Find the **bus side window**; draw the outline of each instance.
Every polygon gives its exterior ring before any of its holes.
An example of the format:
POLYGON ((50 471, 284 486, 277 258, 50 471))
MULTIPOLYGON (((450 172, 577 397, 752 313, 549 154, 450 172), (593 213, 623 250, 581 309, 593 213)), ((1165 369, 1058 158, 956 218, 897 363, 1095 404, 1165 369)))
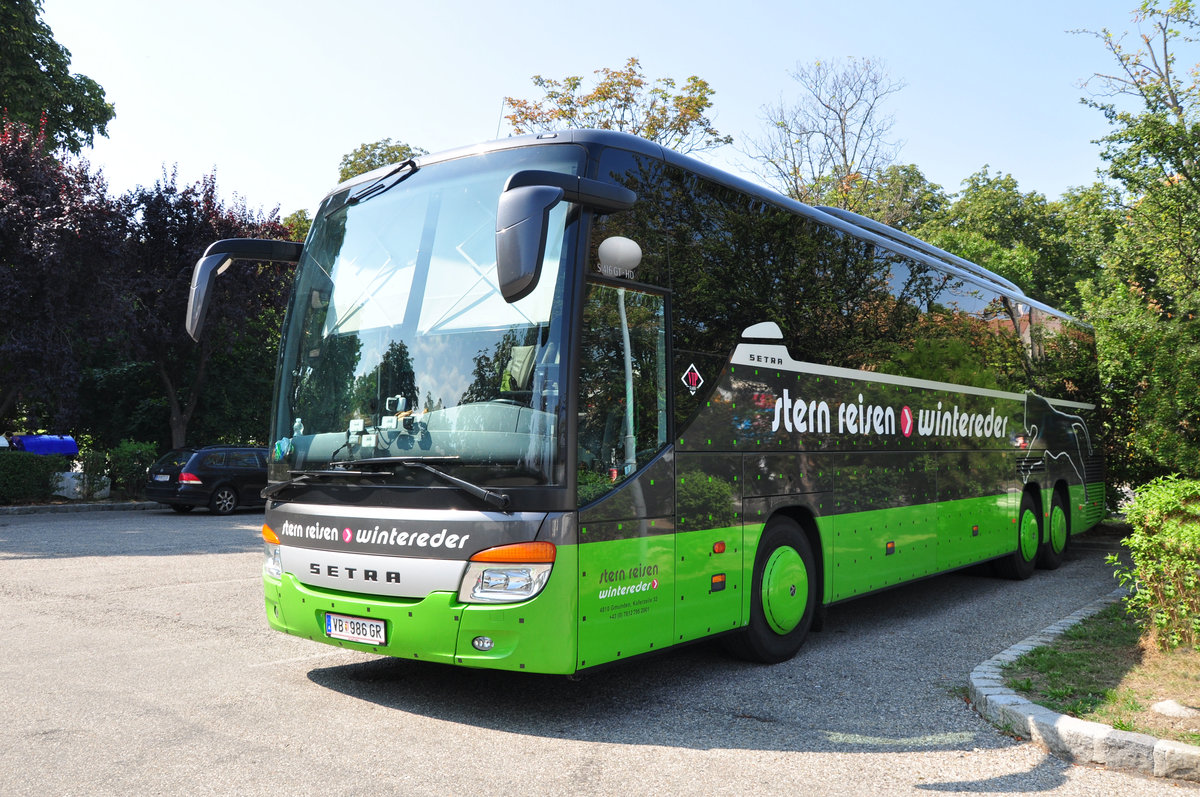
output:
POLYGON ((577 439, 578 443, 578 501, 581 506, 608 492, 650 461, 667 443, 666 405, 665 301, 662 295, 592 282, 585 300, 582 333, 577 439))

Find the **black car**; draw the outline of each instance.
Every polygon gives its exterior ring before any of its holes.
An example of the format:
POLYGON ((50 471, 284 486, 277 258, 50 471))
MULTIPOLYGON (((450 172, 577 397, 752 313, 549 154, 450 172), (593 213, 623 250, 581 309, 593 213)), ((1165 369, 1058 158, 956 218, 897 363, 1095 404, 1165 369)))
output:
POLYGON ((188 512, 197 506, 206 506, 215 514, 229 514, 239 507, 264 505, 260 493, 267 483, 267 452, 265 448, 237 446, 209 446, 200 448, 174 449, 149 467, 145 494, 148 499, 168 505, 177 512, 188 512))

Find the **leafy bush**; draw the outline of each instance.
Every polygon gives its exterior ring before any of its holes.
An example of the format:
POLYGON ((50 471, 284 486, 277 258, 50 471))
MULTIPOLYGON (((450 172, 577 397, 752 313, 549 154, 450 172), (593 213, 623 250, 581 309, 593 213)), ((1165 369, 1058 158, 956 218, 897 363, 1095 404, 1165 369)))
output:
POLYGON ((90 500, 96 497, 109 483, 106 474, 108 467, 108 456, 106 452, 97 449, 83 450, 77 460, 80 467, 80 476, 78 480, 81 496, 85 500, 90 500))
POLYGON ((147 468, 156 460, 156 446, 152 443, 147 443, 125 440, 108 453, 108 472, 113 487, 129 497, 140 495, 144 489, 147 468))
POLYGON ((0 503, 34 502, 50 500, 59 484, 59 473, 67 469, 67 463, 64 458, 57 456, 43 456, 21 451, 0 452, 0 503))
MULTIPOLYGON (((1185 645, 1200 649, 1200 481, 1171 476, 1156 479, 1138 490, 1127 511, 1127 517, 1133 527, 1133 533, 1122 543, 1131 550, 1133 568, 1118 567, 1116 574, 1122 584, 1134 590, 1126 602, 1130 612, 1146 619, 1146 633, 1160 649, 1169 650, 1185 645)), ((1117 565, 1116 556, 1109 556, 1108 561, 1117 565)))

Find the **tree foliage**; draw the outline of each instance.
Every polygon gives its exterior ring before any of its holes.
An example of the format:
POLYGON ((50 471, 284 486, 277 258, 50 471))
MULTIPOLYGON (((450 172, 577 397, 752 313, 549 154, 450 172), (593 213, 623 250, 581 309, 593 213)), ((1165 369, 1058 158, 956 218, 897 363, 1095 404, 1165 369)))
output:
POLYGON ((852 58, 799 65, 790 75, 800 87, 800 98, 790 103, 784 100, 763 108, 766 133, 751 143, 751 154, 761 165, 762 176, 784 193, 805 203, 830 205, 858 212, 869 194, 871 186, 894 161, 899 146, 891 137, 894 119, 884 111, 885 100, 902 89, 905 83, 889 78, 881 61, 852 58))
POLYGON ((1111 235, 1100 274, 1084 288, 1084 307, 1097 329, 1102 371, 1109 399, 1106 415, 1110 445, 1110 468, 1134 485, 1168 471, 1200 476, 1200 400, 1194 387, 1200 380, 1200 333, 1195 320, 1200 307, 1200 180, 1194 156, 1200 149, 1200 71, 1180 64, 1181 52, 1193 51, 1199 23, 1192 2, 1147 2, 1134 15, 1138 30, 1133 46, 1126 45, 1126 37, 1104 29, 1095 34, 1114 62, 1114 71, 1096 74, 1088 85, 1095 90, 1088 102, 1106 115, 1112 129, 1102 142, 1108 175, 1119 189, 1110 199, 1112 211, 1102 220, 1100 237, 1111 235))
POLYGON ((365 143, 343 156, 339 168, 339 181, 344 181, 356 176, 387 165, 398 164, 409 159, 428 154, 426 150, 400 142, 396 142, 389 138, 385 138, 378 141, 365 143))
POLYGON ((557 81, 536 74, 531 81, 545 94, 539 101, 506 97, 505 102, 510 111, 505 117, 515 134, 524 134, 574 128, 594 128, 624 131, 650 140, 684 153, 706 150, 731 143, 732 137, 718 133, 708 115, 714 91, 707 82, 693 74, 678 91, 674 79, 663 77, 651 82, 643 75, 640 60, 631 56, 622 69, 602 68, 594 71, 598 78, 590 90, 584 88, 582 76, 569 76, 557 81))
POLYGON ((928 180, 915 164, 892 164, 884 169, 872 180, 864 182, 861 187, 860 199, 855 212, 911 234, 916 234, 921 227, 946 209, 950 201, 941 186, 928 180))
POLYGON ((84 146, 91 146, 96 135, 107 135, 107 124, 115 115, 114 106, 106 101, 103 88, 87 76, 70 73, 70 52, 56 41, 50 28, 40 18, 43 0, 6 0, 0 7, 0 109, 8 118, 35 128, 44 126, 47 144, 78 154, 84 146))
POLYGON ((12 417, 19 402, 31 426, 66 425, 77 419, 81 365, 96 351, 119 345, 120 330, 129 327, 129 305, 124 299, 125 276, 119 267, 126 233, 126 216, 119 204, 108 197, 103 181, 79 164, 61 163, 48 154, 41 137, 24 124, 5 122, 0 130, 0 296, 4 301, 0 324, 0 419, 12 417))
POLYGON ((245 440, 257 437, 267 429, 275 348, 262 343, 278 335, 289 270, 278 264, 252 266, 240 263, 216 280, 216 289, 200 343, 193 343, 182 325, 194 263, 210 243, 218 239, 241 237, 286 239, 289 235, 276 216, 250 212, 240 201, 228 206, 220 200, 212 174, 191 185, 179 186, 175 174, 167 174, 151 188, 139 187, 129 195, 132 217, 137 220, 126 261, 139 320, 129 337, 134 358, 150 367, 159 381, 168 413, 172 447, 188 442, 189 424, 203 405, 226 421, 220 429, 207 428, 203 442, 245 440), (216 372, 212 390, 208 390, 210 374, 216 372))
MULTIPOLYGON (((1068 208, 1076 210, 1087 206, 1085 199, 1094 195, 1080 191, 1078 199, 1068 197, 1057 203, 1036 192, 1022 192, 1012 175, 991 173, 987 166, 963 181, 963 190, 922 226, 918 235, 936 245, 987 268, 1017 284, 1030 297, 1067 311, 1078 312, 1080 305, 1076 286, 1079 281, 1095 275, 1098 252, 1073 249, 1076 233, 1068 228, 1068 220, 1083 221, 1068 216, 1068 208)), ((1078 236, 1081 242, 1086 233, 1079 229, 1078 236)))

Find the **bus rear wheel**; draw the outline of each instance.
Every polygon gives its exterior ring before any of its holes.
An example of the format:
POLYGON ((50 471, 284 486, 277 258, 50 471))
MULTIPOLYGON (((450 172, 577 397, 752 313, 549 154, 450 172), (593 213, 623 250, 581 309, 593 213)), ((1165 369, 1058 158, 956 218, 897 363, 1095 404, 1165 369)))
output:
POLYGON ((1053 497, 1044 541, 1040 548, 1037 560, 1037 566, 1043 569, 1054 570, 1062 564, 1070 533, 1069 520, 1061 494, 1056 491, 1053 497))
POLYGON ((1003 577, 1016 580, 1028 579, 1034 572, 1042 539, 1042 521, 1036 501, 1030 491, 1023 494, 1017 521, 1017 548, 1012 554, 996 562, 996 572, 1003 577))
POLYGON ((792 658, 802 645, 812 625, 818 602, 815 560, 809 541, 798 525, 789 518, 775 518, 768 522, 759 545, 751 587, 751 605, 749 623, 738 633, 725 638, 727 649, 741 658, 762 663, 778 663, 792 658))

